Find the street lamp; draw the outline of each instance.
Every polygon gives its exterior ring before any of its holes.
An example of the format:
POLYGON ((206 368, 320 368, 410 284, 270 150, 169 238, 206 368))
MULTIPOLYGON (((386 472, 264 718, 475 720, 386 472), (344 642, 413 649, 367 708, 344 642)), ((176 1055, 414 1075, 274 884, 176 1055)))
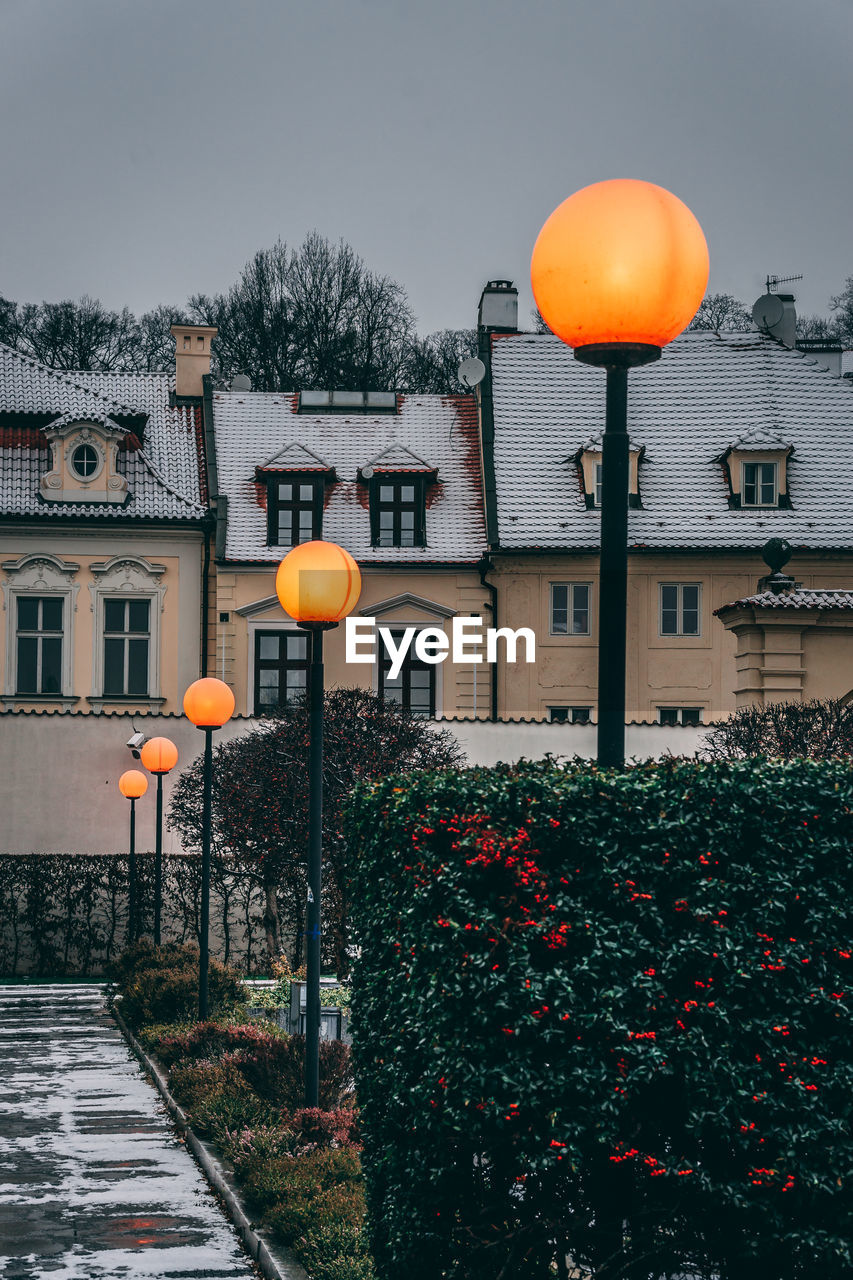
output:
POLYGON ((148 786, 147 778, 141 771, 133 769, 123 772, 118 783, 121 794, 130 801, 129 850, 128 876, 129 880, 129 917, 128 928, 129 942, 133 942, 136 937, 137 913, 137 885, 135 839, 135 801, 146 793, 148 786))
POLYGON ((140 752, 141 764, 157 778, 156 808, 154 907, 154 943, 159 947, 161 940, 162 857, 163 795, 163 776, 169 772, 177 762, 178 756, 177 746, 166 737, 155 737, 146 741, 140 752))
POLYGON ((319 1066, 321 926, 324 680, 323 657, 323 632, 336 626, 355 607, 361 591, 361 576, 356 562, 348 552, 336 544, 324 541, 312 541, 294 547, 281 562, 276 577, 276 592, 283 608, 311 638, 309 704, 309 805, 308 884, 306 911, 306 1003, 305 1104, 307 1108, 317 1107, 319 1091, 319 1066))
POLYGON ((227 684, 215 678, 207 677, 196 681, 186 690, 183 701, 183 709, 189 720, 205 733, 203 777, 202 854, 202 870, 200 926, 199 994, 199 1019, 204 1020, 208 1015, 209 915, 212 790, 212 732, 221 727, 233 714, 235 706, 234 696, 227 684))
POLYGON ((660 359, 661 349, 689 324, 705 292, 709 268, 708 250, 700 225, 690 210, 673 194, 653 184, 634 180, 612 180, 586 187, 563 202, 549 217, 536 240, 531 263, 531 284, 541 315, 552 332, 574 350, 575 359, 607 370, 605 427, 602 454, 598 707, 598 762, 606 767, 624 764, 629 440, 627 429, 627 370, 660 359))

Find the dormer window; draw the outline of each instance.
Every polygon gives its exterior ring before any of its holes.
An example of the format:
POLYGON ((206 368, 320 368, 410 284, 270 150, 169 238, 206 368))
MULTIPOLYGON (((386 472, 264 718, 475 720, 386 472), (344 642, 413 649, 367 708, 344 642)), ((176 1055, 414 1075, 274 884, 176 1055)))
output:
POLYGON ((124 505, 129 499, 127 476, 119 471, 118 454, 120 443, 126 442, 129 431, 107 415, 102 421, 81 422, 68 415, 61 415, 42 428, 50 444, 51 467, 40 477, 39 488, 40 499, 49 504, 124 505))
POLYGON ((791 504, 788 492, 788 460, 794 449, 780 437, 762 428, 747 428, 718 460, 724 467, 729 486, 729 506, 735 509, 776 508, 790 508, 791 504))
POLYGON ((291 547, 320 538, 322 530, 322 521, 324 482, 322 476, 291 473, 279 473, 268 477, 267 507, 268 517, 268 545, 291 547))
POLYGON ((427 487, 437 481, 437 469, 396 441, 359 469, 359 479, 369 485, 369 498, 372 544, 377 547, 424 547, 426 543, 426 521, 425 516, 427 487))
POLYGON ((423 476, 418 475, 383 475, 372 478, 370 503, 373 545, 381 547, 412 547, 425 545, 425 501, 423 476))
POLYGON ((776 507, 778 503, 778 490, 777 477, 778 467, 776 462, 743 462, 741 466, 742 472, 741 493, 743 507, 776 507))
MULTIPOLYGON (((603 461, 602 438, 599 433, 588 439, 571 461, 577 466, 586 508, 591 509, 600 509, 602 504, 603 484, 603 461)), ((631 440, 629 444, 629 489, 628 506, 634 508, 641 507, 639 487, 639 467, 644 455, 644 447, 631 440)))

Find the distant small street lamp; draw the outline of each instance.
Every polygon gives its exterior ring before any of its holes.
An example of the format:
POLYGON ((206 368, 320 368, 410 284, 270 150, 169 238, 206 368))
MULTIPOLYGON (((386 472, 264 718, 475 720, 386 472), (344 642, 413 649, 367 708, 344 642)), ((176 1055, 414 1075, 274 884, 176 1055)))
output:
POLYGON ((283 608, 311 638, 309 704, 309 819, 308 886, 306 909, 306 1004, 305 1107, 317 1107, 319 1092, 319 1040, 321 1020, 320 988, 322 861, 323 755, 324 679, 323 652, 323 631, 337 626, 354 608, 361 592, 361 575, 353 556, 336 544, 324 541, 312 541, 294 547, 281 562, 276 577, 276 592, 283 608))
POLYGON ((575 359, 607 369, 606 416, 602 452, 598 705, 598 761, 605 767, 624 764, 626 656, 627 553, 629 474, 629 439, 627 431, 627 369, 659 360, 662 348, 689 324, 704 295, 709 273, 708 249, 700 225, 690 210, 673 194, 653 184, 634 180, 612 180, 586 187, 565 200, 549 217, 536 240, 531 263, 532 288, 541 315, 552 332, 574 350, 575 359))
POLYGON ((145 742, 140 751, 140 759, 143 766, 157 778, 156 804, 154 903, 154 943, 159 946, 161 942, 162 859, 163 813, 163 776, 171 771, 178 759, 178 751, 174 743, 166 737, 154 737, 145 742))
POLYGON ((129 907, 128 938, 131 943, 136 940, 138 907, 137 900, 137 875, 135 841, 135 801, 146 793, 149 781, 141 771, 133 769, 124 772, 119 779, 118 786, 122 795, 130 801, 129 850, 128 878, 129 882, 129 907))
POLYGON ((186 691, 183 701, 183 709, 189 720, 205 733, 203 777, 202 852, 202 870, 200 926, 199 993, 199 1018, 203 1021, 208 1015, 209 914, 212 805, 212 733, 230 719, 235 709, 234 695, 228 685, 214 677, 205 677, 194 682, 186 691))

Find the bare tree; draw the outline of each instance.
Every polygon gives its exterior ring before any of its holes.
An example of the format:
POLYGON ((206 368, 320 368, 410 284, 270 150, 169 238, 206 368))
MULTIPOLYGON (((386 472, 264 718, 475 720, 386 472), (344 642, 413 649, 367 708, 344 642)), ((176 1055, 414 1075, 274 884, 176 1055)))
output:
POLYGON ((837 700, 812 700, 804 703, 786 702, 740 708, 726 721, 714 727, 705 737, 703 754, 712 759, 750 758, 760 756, 788 758, 796 757, 822 758, 853 755, 853 705, 837 700))
POLYGON ((834 313, 833 326, 839 340, 846 346, 853 346, 853 276, 849 276, 846 280, 843 290, 838 294, 831 297, 829 301, 829 307, 834 313))
POLYGON ((162 304, 142 315, 138 322, 136 340, 136 352, 134 368, 142 372, 168 372, 174 370, 175 360, 175 350, 174 339, 171 334, 171 325, 176 324, 185 324, 191 321, 186 309, 162 304))
POLYGON ((690 331, 743 332, 752 329, 752 318, 748 309, 730 294, 706 294, 689 326, 690 331))
POLYGON ((447 329, 437 331, 423 338, 415 338, 408 348, 400 388, 414 393, 431 394, 463 393, 469 390, 458 380, 458 368, 463 361, 477 353, 477 331, 473 329, 454 330, 447 329))

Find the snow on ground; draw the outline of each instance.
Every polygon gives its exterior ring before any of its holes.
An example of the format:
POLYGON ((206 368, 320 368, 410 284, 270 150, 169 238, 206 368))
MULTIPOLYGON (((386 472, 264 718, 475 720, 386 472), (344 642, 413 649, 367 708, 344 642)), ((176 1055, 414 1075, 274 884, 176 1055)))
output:
POLYGON ((154 1089, 147 1082, 104 1008, 102 987, 94 985, 0 986, 0 1278, 7 1280, 248 1280, 257 1275, 193 1160, 174 1131, 154 1089))

